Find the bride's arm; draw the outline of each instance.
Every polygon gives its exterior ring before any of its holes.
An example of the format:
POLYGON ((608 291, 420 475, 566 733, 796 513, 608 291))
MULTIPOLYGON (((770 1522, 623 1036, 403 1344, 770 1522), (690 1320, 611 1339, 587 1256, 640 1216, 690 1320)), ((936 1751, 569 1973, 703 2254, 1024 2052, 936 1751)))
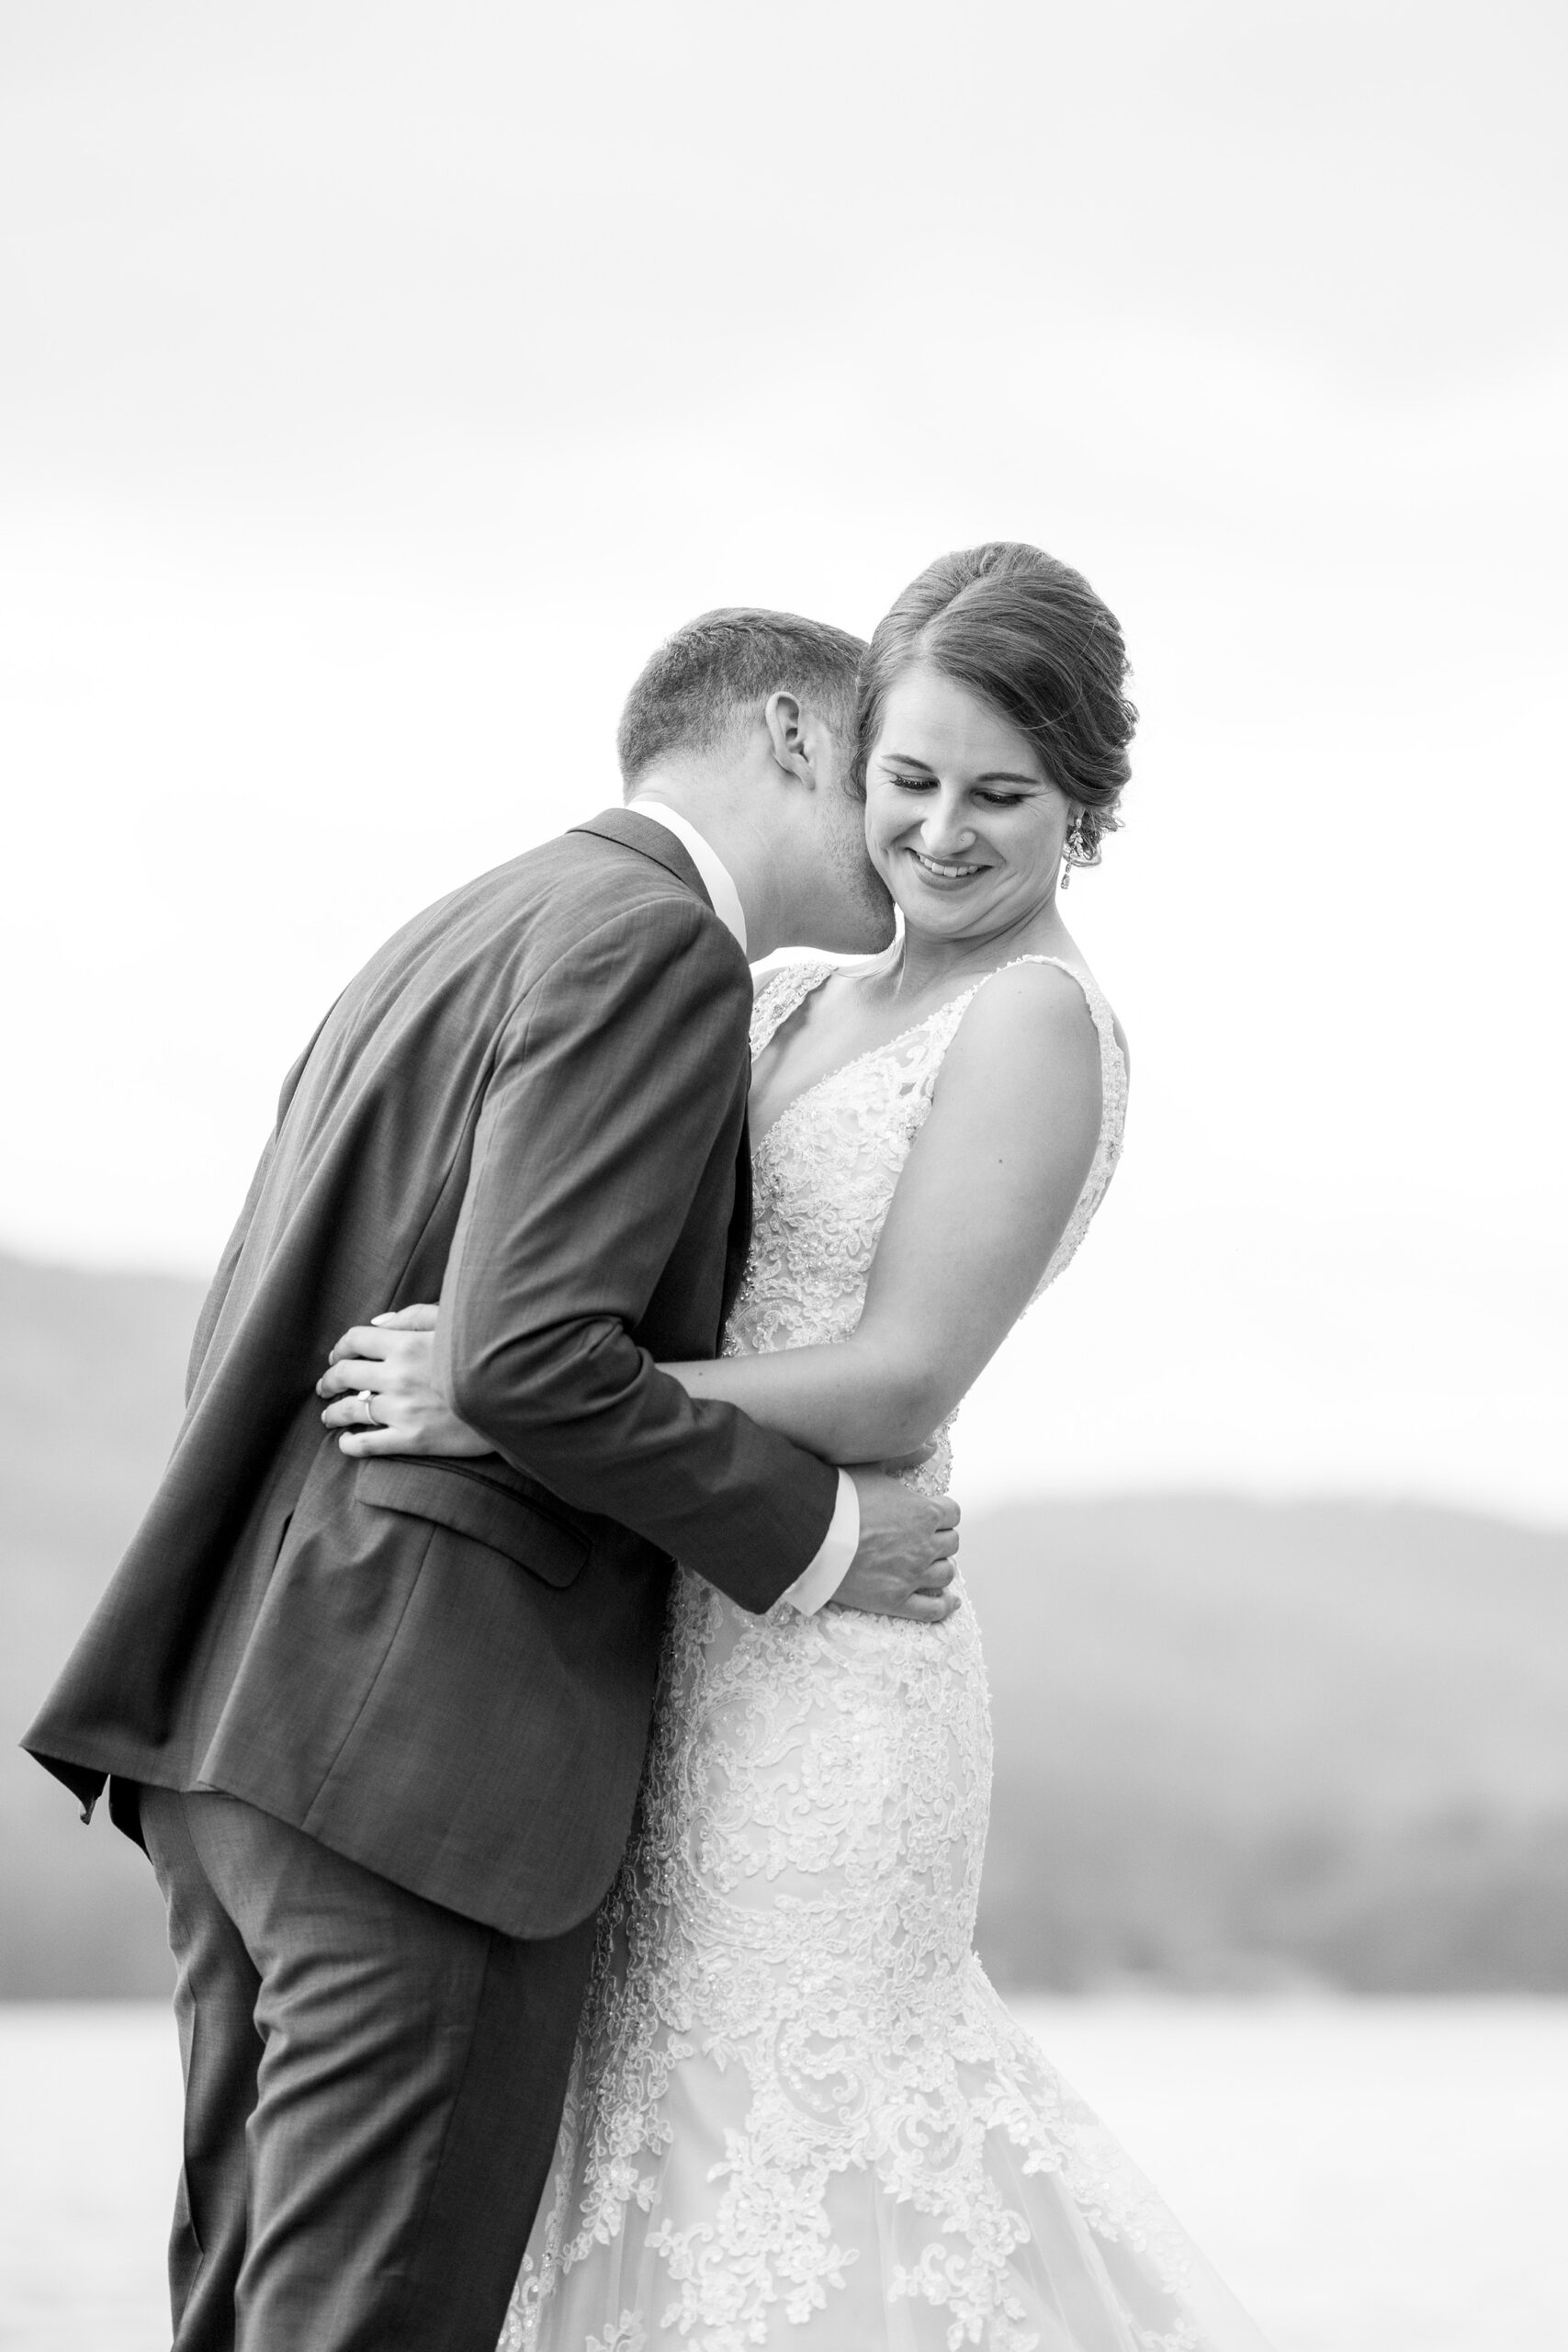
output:
POLYGON ((931 1111, 907 1160, 875 1253, 860 1325, 841 1342, 664 1366, 695 1396, 723 1399, 826 1459, 844 1464, 890 1459, 914 1451, 956 1404, 1023 1310, 1067 1224, 1091 1165, 1100 1130, 1101 1097, 1099 1040, 1080 987, 1057 967, 1025 965, 998 974, 977 993, 947 1052, 931 1111))
MULTIPOLYGON (((694 1396, 721 1398, 829 1461, 854 1464, 897 1459, 917 1449, 966 1390, 1023 1309, 1066 1227, 1093 1159, 1101 1114, 1098 1036, 1079 987, 1056 967, 1030 965, 1001 972, 978 991, 948 1050, 931 1109, 903 1169, 872 1266, 863 1317, 853 1335, 840 1343, 664 1365, 694 1396)), ((351 1329, 338 1343, 318 1392, 330 1401, 321 1418, 350 1453, 481 1454, 489 1445, 453 1416, 431 1376, 434 1306, 422 1305, 351 1329)))

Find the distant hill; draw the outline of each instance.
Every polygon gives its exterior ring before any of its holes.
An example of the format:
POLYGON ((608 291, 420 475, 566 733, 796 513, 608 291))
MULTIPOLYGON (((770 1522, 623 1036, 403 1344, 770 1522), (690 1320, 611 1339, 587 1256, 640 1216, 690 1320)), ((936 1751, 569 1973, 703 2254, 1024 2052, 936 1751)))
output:
POLYGON ((1361 1990, 1568 1990, 1568 1537, 1420 1507, 1176 1498, 1023 1506, 977 1521, 964 1546, 993 1685, 998 1773, 980 1928, 988 1964, 1006 1982, 1074 1987, 1133 1973, 1192 1984, 1327 1980, 1361 1990))
MULTIPOLYGON (((1366 1990, 1568 1990, 1568 1539, 1444 1510, 1324 1502, 1282 1506, 1191 1497, 1026 1504, 965 1521, 963 1562, 984 1633, 997 1715, 997 1789, 981 1916, 981 1949, 1002 1983, 1073 1988, 1131 1977, 1198 1986, 1331 1982, 1366 1990)), ((86 1274, 0 1261, 0 1562, 6 1604, 0 1656, 0 1722, 19 1734, 101 1589, 154 1482, 178 1419, 184 1361, 200 1286, 154 1278, 86 1274)), ((0 1752, 0 1994, 97 1995, 161 1990, 169 1980, 158 1903, 145 1862, 104 1824, 82 1832, 65 1793, 16 1752, 0 1752)))
POLYGON ((185 1363, 203 1287, 166 1278, 95 1274, 36 1266, 0 1255, 0 1588, 4 1593, 4 1638, 0 1642, 0 1995, 37 1996, 158 1992, 170 1981, 159 1899, 145 1860, 105 1823, 89 1833, 77 1826, 70 1796, 15 1747, 118 1558, 157 1477, 180 1418, 185 1363))

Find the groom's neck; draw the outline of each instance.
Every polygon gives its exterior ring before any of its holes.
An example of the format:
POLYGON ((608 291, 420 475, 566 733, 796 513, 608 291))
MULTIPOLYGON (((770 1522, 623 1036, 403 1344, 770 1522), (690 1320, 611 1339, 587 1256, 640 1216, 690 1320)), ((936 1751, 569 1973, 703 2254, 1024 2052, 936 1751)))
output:
POLYGON ((646 797, 672 808, 696 829, 730 875, 745 915, 749 956, 756 962, 787 940, 778 920, 782 897, 776 844, 770 844, 756 815, 760 791, 750 779, 736 777, 731 768, 718 775, 703 763, 672 763, 653 767, 639 776, 628 797, 630 804, 646 797))

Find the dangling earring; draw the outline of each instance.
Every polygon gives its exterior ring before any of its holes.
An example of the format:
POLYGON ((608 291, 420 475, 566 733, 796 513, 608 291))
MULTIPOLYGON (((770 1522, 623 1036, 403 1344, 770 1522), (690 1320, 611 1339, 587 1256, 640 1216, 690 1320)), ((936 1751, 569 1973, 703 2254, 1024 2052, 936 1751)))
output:
POLYGON ((1059 888, 1064 891, 1069 887, 1071 871, 1077 865, 1093 863, 1093 853, 1085 830, 1082 813, 1072 819, 1065 839, 1059 888))

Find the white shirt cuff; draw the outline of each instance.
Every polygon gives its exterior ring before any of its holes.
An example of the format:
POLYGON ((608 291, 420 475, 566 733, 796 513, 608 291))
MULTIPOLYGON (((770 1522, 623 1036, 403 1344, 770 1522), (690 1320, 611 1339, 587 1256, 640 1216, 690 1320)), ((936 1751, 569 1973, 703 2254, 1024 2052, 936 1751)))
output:
POLYGON ((780 1598, 804 1614, 815 1614, 835 1595, 859 1548, 860 1522, 858 1494, 851 1476, 840 1469, 836 1507, 826 1537, 816 1557, 780 1598))

